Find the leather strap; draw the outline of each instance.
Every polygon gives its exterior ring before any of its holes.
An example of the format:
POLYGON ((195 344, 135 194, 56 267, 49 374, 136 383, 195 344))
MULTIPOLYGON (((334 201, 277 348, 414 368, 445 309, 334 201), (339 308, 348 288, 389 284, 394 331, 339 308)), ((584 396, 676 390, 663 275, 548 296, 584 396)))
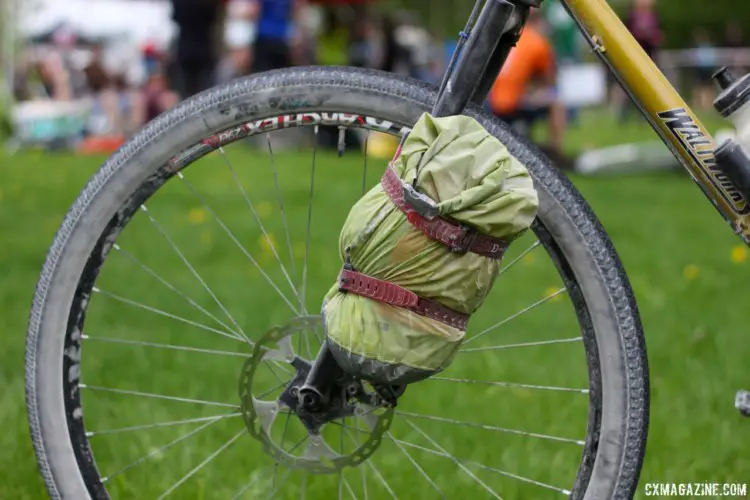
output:
POLYGON ((469 251, 479 255, 498 260, 502 258, 508 246, 506 242, 480 233, 471 228, 440 217, 430 219, 421 214, 407 202, 404 196, 402 181, 393 168, 388 167, 381 180, 382 187, 394 204, 404 213, 411 224, 430 238, 447 246, 454 253, 463 254, 469 251))
POLYGON ((435 301, 423 298, 408 290, 396 284, 365 275, 356 271, 344 268, 339 277, 339 286, 341 291, 348 292, 398 307, 406 309, 423 316, 443 323, 459 330, 466 331, 469 315, 451 309, 435 301))

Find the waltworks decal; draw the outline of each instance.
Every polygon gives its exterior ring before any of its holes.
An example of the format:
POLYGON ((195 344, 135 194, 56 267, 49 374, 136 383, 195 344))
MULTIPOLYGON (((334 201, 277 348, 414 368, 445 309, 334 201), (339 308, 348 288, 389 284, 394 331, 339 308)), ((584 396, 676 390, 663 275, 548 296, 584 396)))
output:
POLYGON ((679 108, 657 114, 674 136, 684 147, 696 164, 700 165, 710 181, 730 206, 739 214, 750 214, 750 206, 745 201, 742 195, 734 186, 729 178, 718 168, 714 155, 714 144, 701 130, 687 110, 679 108))

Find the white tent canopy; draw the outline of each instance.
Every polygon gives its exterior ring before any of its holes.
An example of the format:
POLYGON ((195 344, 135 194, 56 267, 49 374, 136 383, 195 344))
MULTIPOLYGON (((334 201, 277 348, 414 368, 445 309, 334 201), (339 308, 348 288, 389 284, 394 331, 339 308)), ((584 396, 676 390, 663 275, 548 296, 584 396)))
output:
POLYGON ((138 45, 148 41, 163 47, 175 36, 176 28, 171 19, 171 6, 169 2, 156 0, 38 0, 34 2, 21 2, 21 36, 29 37, 41 34, 63 24, 84 36, 93 37, 104 37, 121 36, 127 39, 129 43, 138 45))
MULTIPOLYGON (((124 73, 128 81, 134 85, 141 84, 145 76, 140 53, 142 46, 146 43, 153 44, 164 50, 178 31, 171 18, 171 3, 165 0, 35 0, 31 1, 19 0, 19 26, 18 38, 26 39, 42 35, 63 26, 79 36, 86 38, 111 40, 107 44, 104 55, 104 63, 110 70, 124 73)), ((87 58, 85 54, 78 54, 84 57, 73 58, 83 64, 87 58)))

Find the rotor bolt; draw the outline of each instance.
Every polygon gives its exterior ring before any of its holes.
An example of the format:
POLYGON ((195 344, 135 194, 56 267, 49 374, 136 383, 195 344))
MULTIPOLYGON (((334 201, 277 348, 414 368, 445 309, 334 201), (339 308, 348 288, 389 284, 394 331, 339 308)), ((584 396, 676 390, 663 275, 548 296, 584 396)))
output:
POLYGON ((358 394, 359 392, 359 388, 357 384, 349 384, 346 389, 349 396, 354 396, 358 394))
POLYGON ((290 391, 291 396, 295 398, 295 399, 298 398, 299 394, 299 391, 297 387, 292 387, 290 391))

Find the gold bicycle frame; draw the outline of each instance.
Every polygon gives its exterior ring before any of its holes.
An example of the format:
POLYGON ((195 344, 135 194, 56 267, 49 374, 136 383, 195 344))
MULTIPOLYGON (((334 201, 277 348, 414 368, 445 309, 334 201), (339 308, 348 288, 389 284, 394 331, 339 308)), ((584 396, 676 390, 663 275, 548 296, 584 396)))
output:
POLYGON ((605 0, 561 0, 598 55, 612 71, 655 130, 734 229, 750 246, 750 206, 716 165, 714 154, 716 147, 715 141, 656 65, 633 37, 627 28, 605 0))

